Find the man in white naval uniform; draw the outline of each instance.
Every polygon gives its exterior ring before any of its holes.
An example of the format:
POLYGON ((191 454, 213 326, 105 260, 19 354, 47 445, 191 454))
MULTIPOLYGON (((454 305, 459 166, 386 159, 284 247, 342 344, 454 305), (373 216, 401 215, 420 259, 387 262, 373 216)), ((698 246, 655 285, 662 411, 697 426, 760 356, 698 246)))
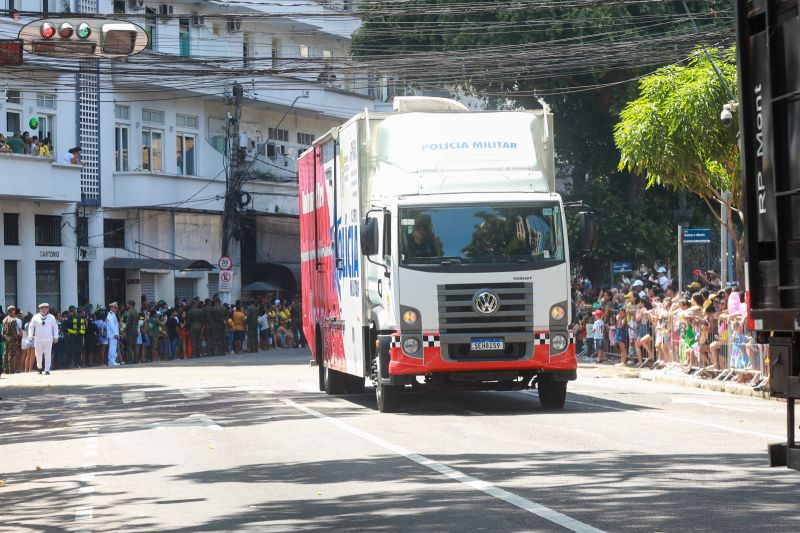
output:
POLYGON ((43 368, 46 375, 50 375, 51 361, 52 345, 58 342, 58 325, 54 316, 49 314, 49 303, 40 303, 38 307, 39 311, 32 319, 29 325, 29 335, 33 339, 38 373, 42 374, 43 368), (44 356, 44 368, 42 365, 42 360, 44 356))
POLYGON ((109 311, 106 320, 106 327, 108 342, 108 366, 116 366, 120 363, 116 363, 118 341, 120 336, 118 319, 116 314, 118 306, 117 302, 113 302, 109 304, 109 311))

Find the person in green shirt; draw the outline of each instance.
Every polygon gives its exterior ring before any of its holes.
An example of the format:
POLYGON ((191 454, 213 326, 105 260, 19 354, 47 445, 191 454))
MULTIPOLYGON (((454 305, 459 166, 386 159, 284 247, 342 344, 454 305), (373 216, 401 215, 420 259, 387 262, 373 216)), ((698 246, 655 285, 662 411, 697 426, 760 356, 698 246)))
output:
POLYGON ((25 145, 24 141, 19 130, 15 130, 14 135, 11 137, 6 139, 6 143, 11 149, 14 154, 23 154, 25 145))

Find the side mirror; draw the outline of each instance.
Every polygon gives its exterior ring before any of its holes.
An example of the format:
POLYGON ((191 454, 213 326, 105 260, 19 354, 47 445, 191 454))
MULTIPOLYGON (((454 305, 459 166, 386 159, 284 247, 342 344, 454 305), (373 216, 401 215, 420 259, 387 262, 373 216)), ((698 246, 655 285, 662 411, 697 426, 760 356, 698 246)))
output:
POLYGON ((361 251, 364 256, 373 256, 377 254, 379 250, 379 239, 377 219, 369 217, 364 220, 361 227, 361 251))
POLYGON ((579 234, 580 247, 584 253, 587 253, 595 251, 597 247, 597 236, 598 230, 596 221, 593 212, 581 212, 578 214, 579 234))

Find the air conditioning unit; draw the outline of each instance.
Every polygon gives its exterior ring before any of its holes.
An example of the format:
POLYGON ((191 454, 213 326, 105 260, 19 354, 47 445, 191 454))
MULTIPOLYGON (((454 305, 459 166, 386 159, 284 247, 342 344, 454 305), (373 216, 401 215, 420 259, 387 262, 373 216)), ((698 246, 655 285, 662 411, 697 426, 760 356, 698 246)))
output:
POLYGON ((197 14, 193 13, 191 17, 190 22, 192 26, 204 26, 205 24, 205 17, 197 14))
POLYGON ((127 6, 132 9, 137 10, 141 10, 144 6, 144 0, 128 0, 127 2, 127 6))
POLYGON ((226 19, 226 28, 229 33, 233 33, 241 31, 241 19, 237 17, 230 17, 226 19))
POLYGON ((159 7, 159 13, 162 15, 171 15, 174 13, 174 9, 172 5, 170 4, 161 4, 159 7))

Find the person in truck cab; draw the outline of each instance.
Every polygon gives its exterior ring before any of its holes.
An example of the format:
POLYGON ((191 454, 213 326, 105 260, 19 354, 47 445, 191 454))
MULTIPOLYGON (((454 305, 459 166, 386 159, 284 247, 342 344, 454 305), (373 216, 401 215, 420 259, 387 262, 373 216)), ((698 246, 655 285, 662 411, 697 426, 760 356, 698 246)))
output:
POLYGON ((406 238, 406 256, 410 258, 426 258, 437 257, 441 255, 430 227, 430 223, 421 217, 415 223, 411 235, 406 238))

